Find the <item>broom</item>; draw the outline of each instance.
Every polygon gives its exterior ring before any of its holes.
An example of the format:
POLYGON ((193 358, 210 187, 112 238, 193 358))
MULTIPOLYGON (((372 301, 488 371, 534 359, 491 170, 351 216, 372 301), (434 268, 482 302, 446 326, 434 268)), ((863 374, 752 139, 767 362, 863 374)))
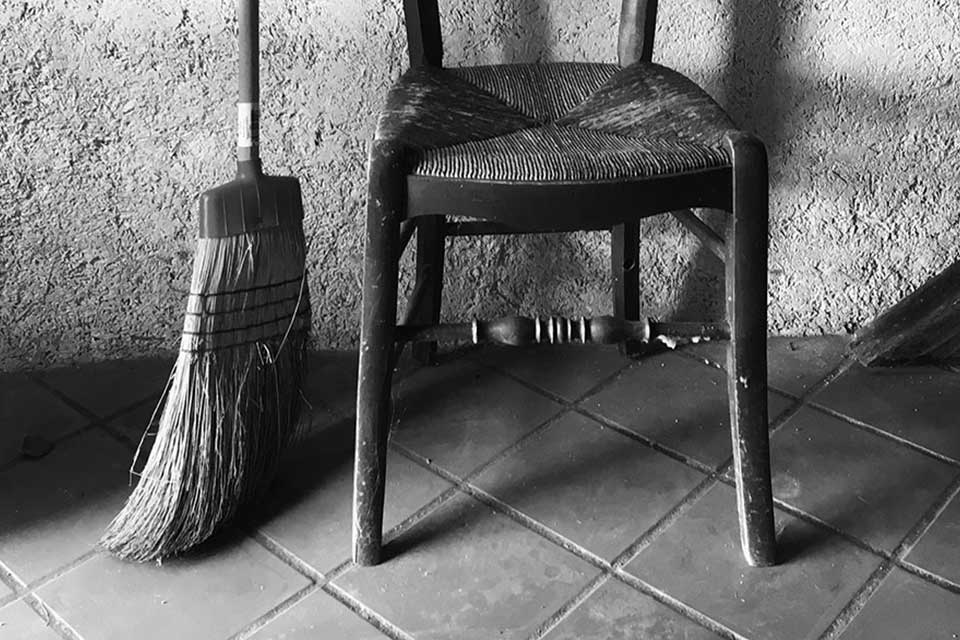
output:
POLYGON ((100 540, 103 547, 123 558, 145 562, 179 554, 214 535, 263 494, 276 470, 283 450, 297 427, 302 403, 300 389, 305 372, 305 352, 310 312, 305 277, 305 240, 302 225, 303 211, 299 183, 295 178, 264 176, 259 157, 258 0, 238 1, 240 71, 239 78, 237 175, 233 181, 203 193, 200 198, 200 231, 179 354, 164 394, 157 433, 145 433, 156 440, 139 476, 139 482, 100 540))

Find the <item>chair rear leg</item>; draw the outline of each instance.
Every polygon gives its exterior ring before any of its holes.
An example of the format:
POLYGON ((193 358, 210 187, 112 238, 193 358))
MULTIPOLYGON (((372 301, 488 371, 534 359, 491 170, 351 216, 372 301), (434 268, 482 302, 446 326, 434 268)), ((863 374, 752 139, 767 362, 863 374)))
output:
POLYGON ((375 143, 370 156, 368 208, 364 265, 356 427, 352 541, 354 561, 360 565, 373 565, 380 562, 386 470, 386 459, 390 420, 390 390, 393 368, 394 335, 396 322, 399 239, 399 226, 404 213, 405 194, 403 169, 400 150, 391 144, 375 143))
POLYGON ((754 566, 769 566, 776 562, 775 531, 771 482, 767 401, 767 254, 768 184, 766 152, 761 141, 745 134, 734 134, 727 139, 733 158, 733 198, 731 230, 727 242, 726 279, 726 304, 731 337, 727 359, 729 403, 742 551, 748 563, 754 566))
MULTIPOLYGON (((611 265, 613 288, 614 316, 628 320, 640 320, 639 295, 639 269, 638 265, 639 255, 639 225, 635 223, 626 223, 612 227, 611 252, 611 265)), ((633 341, 626 341, 620 344, 620 351, 622 355, 635 356, 641 352, 641 344, 633 341)))
MULTIPOLYGON (((441 308, 445 249, 444 218, 440 216, 434 217, 423 217, 418 220, 416 261, 416 288, 422 286, 426 288, 422 299, 421 306, 413 320, 415 324, 439 324, 441 308)), ((428 365, 436 362, 437 342, 421 342, 413 344, 413 355, 415 360, 421 364, 428 365)))

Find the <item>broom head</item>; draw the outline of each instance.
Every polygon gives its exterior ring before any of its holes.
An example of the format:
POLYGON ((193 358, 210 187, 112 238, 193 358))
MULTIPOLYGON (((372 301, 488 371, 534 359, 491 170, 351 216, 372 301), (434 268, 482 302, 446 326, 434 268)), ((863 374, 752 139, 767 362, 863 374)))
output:
POLYGON ((300 390, 305 373, 305 351, 310 319, 309 295, 306 287, 302 197, 296 178, 263 176, 258 159, 239 163, 237 179, 201 194, 201 226, 179 355, 160 404, 158 427, 146 433, 140 450, 153 439, 152 448, 142 470, 137 471, 140 449, 134 464, 139 480, 123 508, 106 530, 100 544, 120 557, 145 562, 179 554, 210 538, 262 496, 277 469, 280 457, 298 427, 303 402, 300 390))

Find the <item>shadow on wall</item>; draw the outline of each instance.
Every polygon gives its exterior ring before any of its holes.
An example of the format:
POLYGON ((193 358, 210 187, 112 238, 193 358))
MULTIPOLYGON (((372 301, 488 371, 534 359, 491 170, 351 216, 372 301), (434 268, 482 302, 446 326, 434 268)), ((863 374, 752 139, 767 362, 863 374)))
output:
MULTIPOLYGON (((777 44, 783 34, 782 12, 776 4, 768 3, 765 10, 757 10, 755 0, 731 0, 726 41, 730 43, 726 58, 720 65, 721 93, 713 96, 727 111, 738 126, 759 136, 766 144, 768 152, 781 146, 783 133, 780 126, 782 116, 776 96, 782 73, 777 44)), ((674 315, 676 320, 716 320, 724 318, 724 264, 708 250, 700 245, 692 256, 681 284, 681 291, 674 315)), ((706 222, 723 235, 730 215, 725 212, 701 212, 706 222)))
MULTIPOLYGON (((853 48, 832 40, 831 51, 798 51, 793 37, 805 38, 797 20, 811 20, 794 6, 745 0, 731 0, 726 4, 725 42, 729 45, 717 68, 712 93, 739 126, 758 135, 766 143, 771 162, 770 267, 771 330, 852 331, 957 259, 956 247, 960 237, 960 170, 956 155, 960 117, 955 107, 954 66, 929 60, 921 67, 907 65, 897 56, 917 57, 908 40, 887 35, 853 48), (883 46, 888 58, 867 57, 860 51, 883 46), (832 317, 838 307, 849 315, 832 317), (871 63, 860 69, 859 56, 871 63)), ((707 251, 697 249, 683 278, 682 293, 674 315, 679 319, 722 318, 723 265, 707 251)), ((717 212, 705 216, 720 230, 727 215, 717 212)), ((936 42, 922 50, 939 51, 936 42)))
MULTIPOLYGON (((797 49, 823 45, 804 25, 821 18, 816 10, 793 3, 758 3, 754 0, 727 0, 717 6, 722 54, 694 72, 739 125, 763 139, 770 155, 771 185, 770 234, 770 331, 805 333, 851 331, 954 260, 960 236, 960 184, 956 152, 960 127, 949 65, 933 62, 915 70, 894 63, 906 41, 888 33, 868 46, 890 46, 890 61, 877 60, 841 42, 828 41, 830 51, 797 49)), ((592 314, 609 312, 609 240, 605 233, 484 239, 450 251, 449 300, 457 300, 455 316, 496 316, 506 311, 526 313, 592 314), (491 266, 488 272, 477 268, 478 260, 491 266)), ((644 311, 683 320, 723 318, 723 265, 666 215, 643 220, 641 254, 644 269, 641 299, 644 311)), ((508 33, 495 39, 493 58, 508 62, 551 59, 558 28, 545 8, 551 1, 497 0, 508 33)), ((721 231, 728 214, 708 211, 705 218, 721 231)), ((656 47, 655 61, 677 55, 666 41, 656 47)))

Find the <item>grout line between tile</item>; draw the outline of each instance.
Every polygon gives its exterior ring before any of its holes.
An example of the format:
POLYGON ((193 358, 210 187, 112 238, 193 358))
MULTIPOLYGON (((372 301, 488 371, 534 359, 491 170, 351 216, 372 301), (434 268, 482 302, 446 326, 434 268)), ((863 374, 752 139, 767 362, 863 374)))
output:
POLYGON ((111 420, 123 414, 130 412, 151 400, 160 396, 165 392, 170 380, 159 391, 153 391, 102 416, 91 410, 62 391, 39 375, 32 373, 27 376, 76 411, 90 420, 99 422, 111 420))
MULTIPOLYGON (((798 519, 820 528, 827 530, 831 533, 840 537, 850 543, 867 552, 877 556, 883 560, 889 560, 892 556, 891 552, 878 548, 863 540, 823 520, 816 516, 786 502, 781 499, 774 497, 774 503, 776 508, 798 519)), ((725 475, 719 475, 718 482, 734 488, 736 487, 734 479, 725 475)))
POLYGON ((491 494, 470 484, 467 479, 462 479, 448 471, 429 462, 419 454, 399 445, 395 445, 396 450, 413 462, 438 475, 444 479, 454 484, 459 491, 490 507, 557 545, 567 550, 601 570, 611 570, 610 564, 605 560, 562 535, 523 513, 491 494))
POLYGON ((709 476, 705 478, 655 523, 613 560, 612 565, 615 570, 621 569, 628 564, 659 535, 665 531, 693 506, 695 502, 714 487, 718 483, 718 478, 714 476, 709 476))
POLYGON ((322 588, 323 592, 329 595, 393 640, 415 640, 411 636, 385 618, 366 606, 339 586, 329 582, 322 588))
POLYGON ((894 556, 896 560, 902 560, 910 553, 922 537, 931 527, 936 520, 947 508, 952 500, 960 494, 960 472, 921 518, 915 526, 916 531, 911 530, 895 551, 894 556))
MULTIPOLYGON (((719 482, 735 487, 735 480, 723 476, 723 470, 729 463, 717 470, 705 469, 703 464, 689 465, 709 475, 656 524, 646 532, 611 564, 493 496, 470 484, 470 480, 489 465, 483 465, 475 472, 462 479, 427 460, 418 454, 400 445, 393 445, 398 452, 430 471, 455 484, 460 490, 509 517, 520 524, 606 572, 618 573, 657 535, 668 528, 677 519, 699 498, 719 482)), ((797 518, 835 534, 859 548, 880 558, 881 566, 898 564, 900 560, 890 553, 876 547, 812 515, 781 500, 775 500, 776 507, 797 518)), ((946 507, 950 500, 960 492, 960 477, 945 493, 923 520, 928 526, 946 507)), ((715 627, 695 616, 689 616, 683 607, 675 610, 696 622, 716 631, 715 627)), ((869 596, 886 574, 882 576, 868 578, 865 588, 870 587, 869 596), (871 578, 878 584, 871 585, 871 578)), ((787 422, 790 416, 788 409, 782 415, 774 429, 787 422)), ((725 637, 740 638, 738 634, 724 630, 725 637)), ((641 438, 642 442, 658 450, 663 448, 656 443, 648 443, 641 438)), ((666 454, 677 459, 678 453, 667 450, 666 454)), ((688 459, 680 454, 679 461, 689 464, 688 459)), ((922 534, 925 528, 913 537, 914 543, 922 534)), ((920 578, 926 578, 925 572, 915 572, 920 578)), ((935 584, 946 586, 937 580, 930 580, 935 584)), ((802 406, 803 402, 798 400, 796 408, 802 406)), ((665 604, 670 604, 667 600, 657 599, 665 604)), ((581 412, 595 419, 589 412, 581 412)), ((653 594, 642 589, 648 596, 653 594)), ((900 549, 904 555, 908 550, 900 549)))
MULTIPOLYGON (((23 598, 79 567, 99 554, 96 549, 91 549, 80 556, 68 562, 51 572, 29 583, 25 582, 0 560, 0 582, 4 583, 13 590, 14 594, 10 601, 23 598)), ((5 603, 0 599, 0 606, 5 603)))
POLYGON ((898 567, 922 579, 927 581, 955 594, 960 595, 960 584, 939 575, 911 562, 904 560, 896 561, 898 567))
MULTIPOLYGON (((616 567, 609 565, 603 560, 510 506, 469 484, 469 480, 521 445, 525 440, 546 427, 552 420, 548 421, 462 479, 431 463, 414 452, 397 445, 397 450, 415 462, 454 483, 463 491, 521 524, 603 570, 618 573, 660 531, 646 533, 631 546, 630 558, 620 558, 620 564, 616 567)), ((578 413, 592 419, 708 475, 706 479, 690 493, 699 492, 696 497, 686 497, 672 510, 679 512, 672 516, 678 519, 689 499, 689 505, 719 481, 735 486, 735 480, 722 477, 729 469, 732 457, 714 470, 696 460, 653 441, 577 404, 592 393, 585 394, 580 400, 571 403, 509 374, 504 373, 509 377, 578 413)), ((770 430, 772 435, 791 419, 807 403, 810 398, 846 371, 853 363, 845 358, 818 382, 810 386, 798 397, 787 394, 781 394, 795 400, 771 422, 770 430)), ((881 566, 898 562, 891 555, 817 518, 781 501, 775 501, 779 509, 819 527, 824 528, 881 559, 881 566)), ((702 620, 696 615, 691 616, 684 605, 675 610, 698 623, 703 624, 714 630, 715 621, 711 624, 702 620)), ((611 382, 627 371, 635 363, 630 363, 611 375, 607 382, 611 382)), ((732 638, 741 637, 720 625, 724 636, 732 638)), ((657 600, 669 605, 668 600, 674 600, 666 594, 657 600)), ((883 579, 885 575, 876 578, 877 585, 883 579)), ((664 523, 661 530, 668 528, 670 524, 664 523)), ((864 586, 869 587, 872 576, 864 586)), ((945 508, 948 497, 941 507, 945 508)), ((873 585, 870 595, 877 586, 873 585)), ((555 419, 566 412, 562 411, 555 419)), ((691 609, 702 616, 701 612, 691 609)))
MULTIPOLYGON (((59 635, 66 640, 83 640, 79 634, 57 613, 38 596, 33 590, 48 580, 42 579, 35 582, 33 586, 28 585, 21 580, 7 565, 0 561, 0 580, 14 591, 11 597, 5 597, 0 607, 10 604, 20 599, 29 607, 51 628, 59 635)), ((62 570, 60 573, 56 572, 49 575, 60 575, 66 572, 62 570)), ((70 567, 80 564, 79 560, 75 561, 70 567)))
MULTIPOLYGON (((672 351, 680 356, 696 362, 702 365, 725 372, 725 367, 721 364, 714 361, 704 356, 697 355, 684 348, 689 345, 684 345, 672 351)), ((708 344, 712 341, 708 341, 706 343, 708 344)))
POLYGON ((958 474, 947 488, 946 488, 896 547, 890 558, 883 560, 877 568, 824 632, 818 640, 835 640, 862 610, 888 575, 904 558, 927 531, 953 498, 960 493, 960 474, 958 474))
POLYGON ((720 622, 661 590, 622 569, 618 569, 612 574, 616 579, 649 597, 686 618, 706 628, 727 640, 749 640, 749 639, 727 627, 720 622))
POLYGON ((91 411, 81 404, 77 402, 54 386, 45 380, 40 375, 29 373, 27 377, 53 395, 69 407, 89 420, 97 422, 104 418, 91 411))
POLYGON ((321 586, 314 582, 311 583, 279 603, 269 611, 250 622, 239 631, 230 636, 228 640, 245 640, 257 632, 307 598, 311 595, 321 590, 321 586))
POLYGON ((540 640, 573 611, 598 590, 600 587, 611 579, 611 574, 607 572, 602 572, 592 580, 578 593, 563 605, 547 619, 542 622, 527 640, 540 640))
POLYGON ((410 529, 442 506, 451 499, 458 494, 456 486, 452 486, 443 491, 389 530, 383 536, 383 543, 385 544, 390 542, 410 529))
POLYGON ((504 368, 477 360, 479 365, 489 370, 494 371, 535 392, 565 407, 572 407, 587 398, 599 392, 623 376, 627 371, 638 366, 639 360, 630 359, 619 368, 603 377, 591 387, 571 401, 535 383, 529 381, 504 368))
POLYGON ((59 635, 66 640, 83 640, 82 636, 58 613, 37 595, 31 592, 24 596, 23 601, 51 628, 59 635))
POLYGON ((946 455, 913 442, 907 439, 865 422, 844 414, 824 405, 814 402, 809 402, 808 406, 813 409, 845 422, 851 426, 888 440, 949 465, 960 468, 960 460, 946 455))
POLYGON ((717 469, 709 466, 692 457, 675 450, 634 431, 623 425, 601 414, 577 405, 573 411, 652 449, 705 474, 717 473, 717 469))
MULTIPOLYGON (((112 413, 102 418, 75 403, 47 383, 30 375, 30 378, 65 402, 72 409, 89 421, 73 430, 51 439, 51 443, 55 446, 99 429, 126 447, 135 449, 138 443, 133 442, 128 436, 112 426, 111 421, 115 418, 130 412, 151 401, 156 395, 145 398, 112 413)), ((18 456, 0 464, 0 474, 29 460, 22 455, 18 456)))
POLYGON ((18 599, 28 591, 26 584, 0 559, 0 583, 5 584, 13 593, 11 601, 18 599))
MULTIPOLYGON (((459 490, 516 522, 527 529, 569 552, 598 569, 604 574, 618 576, 622 569, 609 562, 573 541, 520 511, 496 497, 445 470, 430 463, 417 453, 396 445, 397 451, 414 462, 455 484, 459 490)), ((665 595, 658 597, 654 594, 656 590, 648 586, 642 592, 656 599, 692 621, 720 634, 725 638, 736 640, 743 640, 742 637, 727 629, 723 625, 702 613, 665 595)), ((639 538, 649 543, 653 536, 652 530, 663 530, 668 526, 662 523, 664 519, 675 519, 679 517, 678 511, 682 508, 679 504, 639 538)), ((708 477, 680 502, 692 504, 701 493, 697 493, 698 489, 705 493, 717 481, 714 477, 708 477)), ((561 608, 568 613, 576 607, 569 602, 561 608)), ((552 618, 554 627, 564 616, 552 618)), ((628 551, 634 548, 638 543, 628 546, 628 551)), ((628 585, 635 586, 627 580, 628 585)))
POLYGON ((262 547, 298 573, 315 583, 321 585, 327 581, 328 577, 324 574, 316 569, 268 535, 260 530, 256 530, 249 533, 250 537, 262 547))
MULTIPOLYGON (((282 544, 260 529, 250 531, 250 537, 261 546, 280 560, 305 577, 311 580, 320 587, 340 577, 354 567, 352 559, 348 558, 342 561, 326 572, 322 572, 287 548, 282 544)), ((451 486, 417 510, 384 534, 384 543, 389 542, 425 518, 431 513, 439 508, 458 493, 456 486, 451 486)))
MULTIPOLYGON (((637 361, 630 361, 572 402, 491 365, 479 363, 562 405, 564 409, 549 418, 509 446, 461 478, 401 445, 390 442, 395 450, 417 464, 455 485, 390 530, 384 538, 394 538, 414 526, 434 510, 460 492, 467 494, 600 569, 602 573, 570 601, 542 624, 534 638, 542 637, 602 585, 611 576, 651 597, 691 620, 731 640, 745 640, 742 636, 702 613, 628 573, 622 568, 660 532, 668 528, 692 504, 718 482, 735 486, 735 481, 722 476, 729 468, 731 459, 714 469, 634 432, 577 405, 623 375, 635 365, 637 361), (528 440, 547 428, 569 411, 574 411, 592 419, 708 475, 696 488, 611 564, 486 492, 471 485, 470 480, 520 447, 528 440)), ((881 564, 822 636, 822 640, 834 638, 848 624, 840 619, 847 613, 852 620, 894 566, 899 566, 932 583, 951 590, 958 586, 902 559, 953 497, 960 491, 960 477, 907 536, 893 555, 875 548, 863 541, 803 511, 777 499, 776 504, 781 510, 842 537, 856 546, 881 558, 881 564)), ((409 638, 404 632, 365 607, 331 581, 353 567, 349 559, 334 569, 336 576, 329 574, 321 589, 393 638, 409 638)), ((853 363, 845 358, 818 382, 809 386, 800 397, 772 388, 774 392, 795 400, 771 422, 771 436, 805 405, 832 413, 809 399, 846 371, 853 363)), ((682 355, 710 366, 710 362, 680 351, 682 355)), ((850 421, 848 417, 838 414, 840 418, 850 421)))
POLYGON ((26 593, 32 593, 79 567, 100 554, 96 549, 92 549, 73 560, 68 562, 57 569, 41 577, 26 585, 25 590, 26 593))

